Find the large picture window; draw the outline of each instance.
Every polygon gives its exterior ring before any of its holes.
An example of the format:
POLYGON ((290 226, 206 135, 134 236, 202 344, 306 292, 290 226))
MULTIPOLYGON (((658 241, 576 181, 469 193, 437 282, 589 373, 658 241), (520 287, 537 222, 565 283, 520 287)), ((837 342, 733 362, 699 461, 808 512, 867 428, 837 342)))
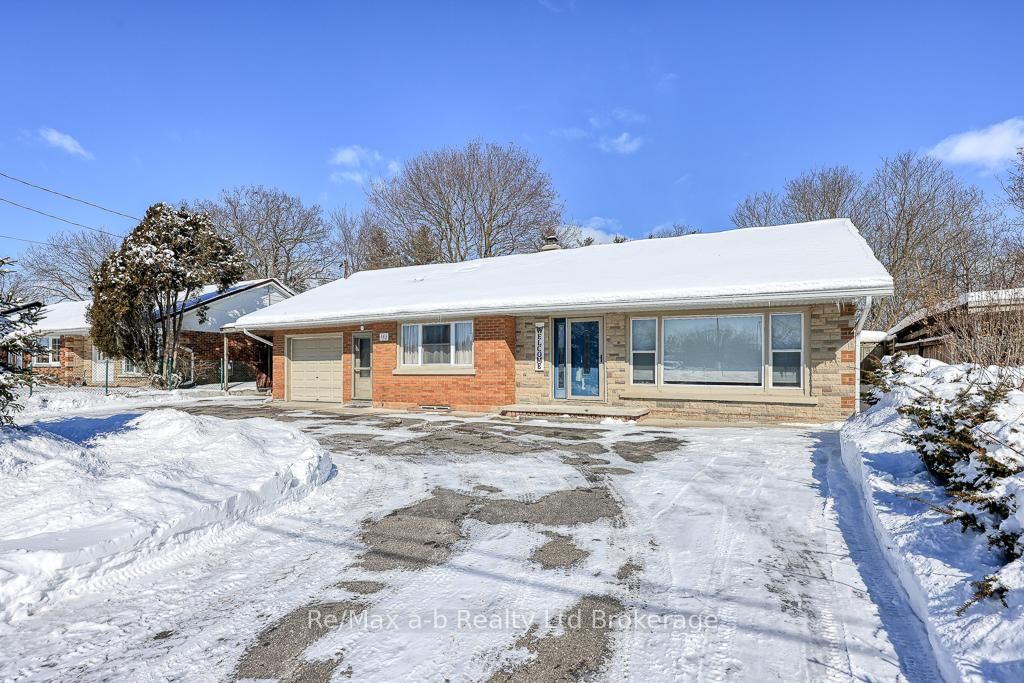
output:
POLYGON ((735 315, 702 317, 666 318, 663 322, 663 381, 667 384, 747 386, 761 386, 763 365, 763 315, 735 315))
POLYGON ((38 340, 39 351, 33 355, 33 364, 39 366, 59 366, 60 337, 55 336, 43 337, 38 340))
POLYGON ((774 314, 770 315, 771 363, 772 368, 771 381, 773 387, 800 388, 802 384, 803 368, 803 316, 798 313, 793 314, 774 314))
POLYGON ((473 366, 473 323, 470 321, 460 322, 433 324, 403 324, 401 328, 401 355, 402 365, 446 365, 473 366))

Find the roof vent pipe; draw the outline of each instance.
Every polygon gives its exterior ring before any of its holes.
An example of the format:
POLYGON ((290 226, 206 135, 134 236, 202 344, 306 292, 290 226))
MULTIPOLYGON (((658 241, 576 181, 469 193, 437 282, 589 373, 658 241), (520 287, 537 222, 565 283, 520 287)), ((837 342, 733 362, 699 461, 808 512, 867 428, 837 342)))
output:
POLYGON ((551 233, 544 236, 544 243, 540 250, 542 252, 562 249, 559 243, 557 234, 551 233))

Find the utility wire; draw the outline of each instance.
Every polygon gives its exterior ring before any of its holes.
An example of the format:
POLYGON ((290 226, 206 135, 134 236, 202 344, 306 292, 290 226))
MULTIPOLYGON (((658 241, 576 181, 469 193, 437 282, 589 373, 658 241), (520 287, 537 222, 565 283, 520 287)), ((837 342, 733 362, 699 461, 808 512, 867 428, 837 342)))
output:
POLYGON ((36 184, 0 171, 0 176, 43 191, 105 211, 117 215, 137 221, 142 220, 134 216, 85 200, 36 184))
POLYGON ((16 240, 29 243, 42 245, 46 245, 47 243, 39 241, 24 238, 5 235, 0 235, 0 239, 16 240))
POLYGON ((23 209, 32 212, 78 227, 92 231, 109 235, 115 237, 123 237, 120 235, 72 221, 58 216, 53 215, 31 207, 23 205, 0 196, 0 201, 23 209))

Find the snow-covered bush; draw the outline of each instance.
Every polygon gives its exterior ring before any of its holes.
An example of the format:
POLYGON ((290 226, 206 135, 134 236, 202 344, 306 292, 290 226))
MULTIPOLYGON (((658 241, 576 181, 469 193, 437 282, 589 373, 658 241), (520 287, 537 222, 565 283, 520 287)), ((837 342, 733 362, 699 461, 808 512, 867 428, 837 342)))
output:
MULTIPOLYGON (((948 504, 937 507, 964 531, 983 534, 990 546, 1002 552, 1006 564, 1020 559, 1024 552, 1024 395, 1014 378, 1020 374, 1014 369, 966 364, 951 366, 934 360, 899 355, 883 359, 882 367, 872 379, 873 398, 878 402, 895 406, 899 413, 911 421, 902 437, 915 449, 928 471, 950 496, 948 504)), ((975 595, 962 609, 987 596, 1002 600, 1007 590, 996 573, 974 583, 975 595)))

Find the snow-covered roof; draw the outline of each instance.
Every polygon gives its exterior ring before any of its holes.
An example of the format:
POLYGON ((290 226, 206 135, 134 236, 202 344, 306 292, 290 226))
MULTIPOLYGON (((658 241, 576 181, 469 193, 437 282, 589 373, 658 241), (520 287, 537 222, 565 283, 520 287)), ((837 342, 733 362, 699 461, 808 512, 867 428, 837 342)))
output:
MULTIPOLYGON (((62 302, 48 305, 43 310, 43 314, 34 329, 39 333, 74 335, 84 335, 89 333, 90 326, 86 318, 86 312, 91 301, 82 301, 62 302)), ((274 284, 289 296, 295 292, 274 278, 263 278, 239 282, 220 293, 216 285, 207 285, 184 305, 186 309, 192 309, 208 303, 213 300, 230 296, 262 284, 274 284)))
POLYGON ((57 333, 70 335, 75 334, 87 334, 90 326, 86 318, 86 311, 92 301, 69 301, 49 305, 44 308, 41 316, 34 329, 39 332, 57 333))
POLYGON ((968 310, 1005 306, 1024 306, 1024 287, 1007 289, 972 291, 943 301, 933 306, 920 308, 907 315, 890 328, 887 333, 890 337, 895 335, 914 324, 924 319, 965 305, 968 310))
POLYGON ((263 328, 296 327, 402 318, 570 311, 716 306, 818 301, 893 294, 893 281, 849 219, 838 219, 797 224, 737 230, 481 259, 461 263, 429 265, 359 272, 239 318, 233 327, 263 328))
POLYGON ((872 330, 862 330, 860 333, 860 342, 865 343, 880 343, 886 341, 888 337, 888 333, 886 331, 872 330))

